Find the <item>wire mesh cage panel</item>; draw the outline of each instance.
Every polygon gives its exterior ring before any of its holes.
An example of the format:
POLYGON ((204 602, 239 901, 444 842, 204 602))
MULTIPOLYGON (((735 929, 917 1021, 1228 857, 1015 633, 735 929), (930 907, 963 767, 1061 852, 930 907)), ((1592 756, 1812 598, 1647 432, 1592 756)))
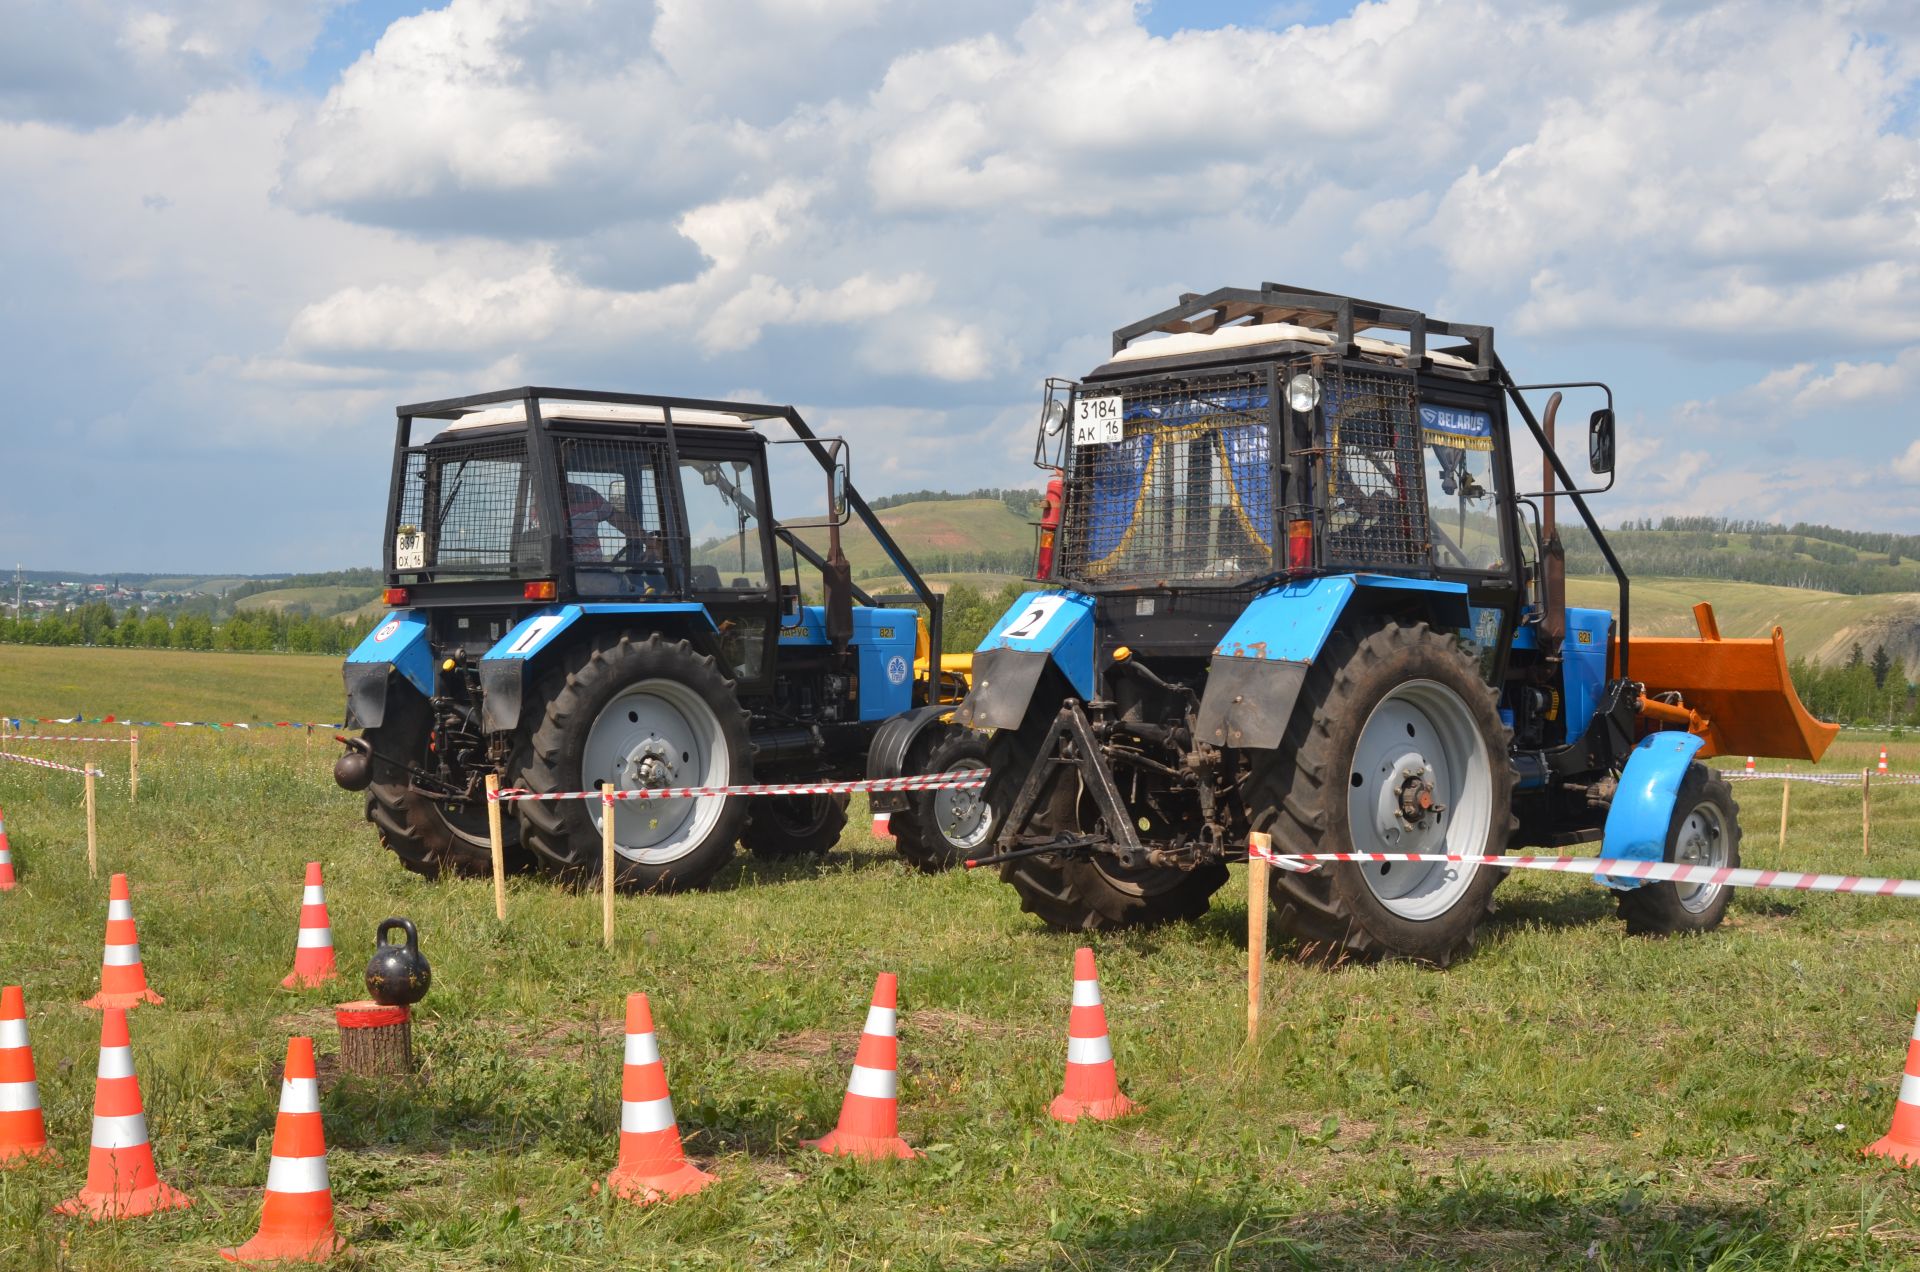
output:
POLYGON ((1325 423, 1325 466, 1323 472, 1323 567, 1428 568, 1431 551, 1415 381, 1410 377, 1344 364, 1325 367, 1321 410, 1325 423))
POLYGON ((519 564, 539 564, 537 525, 528 491, 525 438, 435 446, 407 452, 396 535, 396 569, 426 569, 441 577, 508 574, 519 564))
POLYGON ((569 540, 575 565, 603 565, 613 568, 659 567, 665 560, 664 519, 660 498, 661 478, 665 462, 665 447, 650 441, 566 437, 560 441, 560 462, 566 485, 569 540))
POLYGON ((1074 445, 1068 446, 1058 572, 1062 577, 1098 586, 1229 585, 1273 573, 1275 528, 1271 432, 1273 417, 1264 372, 1196 379, 1179 379, 1077 391, 1074 445), (1081 434, 1082 400, 1092 408, 1101 397, 1119 397, 1092 413, 1118 416, 1119 440, 1101 441, 1081 434))

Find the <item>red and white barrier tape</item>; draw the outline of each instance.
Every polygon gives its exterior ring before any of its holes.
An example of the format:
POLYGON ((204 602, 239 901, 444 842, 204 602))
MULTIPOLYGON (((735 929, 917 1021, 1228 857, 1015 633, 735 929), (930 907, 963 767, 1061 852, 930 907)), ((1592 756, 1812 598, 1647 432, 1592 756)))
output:
POLYGON ((610 792, 595 791, 538 793, 521 788, 507 788, 490 795, 489 799, 496 802, 580 800, 654 800, 724 796, 801 795, 913 791, 981 787, 987 784, 989 770, 980 769, 929 775, 851 781, 787 784, 758 784, 737 786, 627 789, 610 792))
POLYGON ((78 768, 32 757, 0 752, 0 761, 19 763, 41 768, 86 776, 105 777, 104 771, 96 769, 78 768))
MULTIPOLYGON (((1745 780, 1799 781, 1829 786, 1848 787, 1860 785, 1862 778, 1857 774, 1847 774, 1804 772, 1751 772, 1735 769, 1721 770, 1720 775, 1730 781, 1745 780)), ((1873 786, 1920 784, 1920 775, 1875 772, 1872 776, 1873 786)))
POLYGON ((1439 862, 1613 876, 1646 880, 1920 898, 1920 880, 1690 865, 1623 859, 1523 856, 1489 857, 1446 854, 1396 854, 1358 853, 1295 854, 1269 853, 1266 858, 1281 868, 1307 873, 1323 862, 1374 863, 1439 862))

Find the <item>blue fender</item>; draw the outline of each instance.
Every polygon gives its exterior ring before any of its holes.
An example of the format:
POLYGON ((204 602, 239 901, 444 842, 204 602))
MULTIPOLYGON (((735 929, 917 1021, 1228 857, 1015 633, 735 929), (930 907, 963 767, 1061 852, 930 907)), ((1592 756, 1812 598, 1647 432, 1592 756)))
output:
POLYGON ((379 727, 384 721, 387 689, 394 672, 425 697, 431 697, 434 689, 433 657, 425 617, 416 610, 404 609, 389 612, 347 657, 343 670, 347 699, 347 726, 359 728, 379 727))
POLYGON ((661 618, 671 618, 708 633, 718 631, 706 607, 698 602, 611 602, 546 606, 527 616, 506 633, 479 661, 483 697, 482 726, 488 732, 512 731, 519 723, 526 670, 544 653, 554 648, 563 635, 584 618, 609 616, 631 620, 649 620, 657 627, 661 618))
POLYGON ((1355 597, 1365 591, 1423 593, 1419 598, 1439 627, 1464 628, 1469 621, 1465 584, 1452 581, 1369 574, 1336 574, 1282 584, 1258 595, 1233 623, 1214 650, 1196 724, 1198 737, 1224 747, 1271 749, 1281 744, 1307 669, 1318 656, 1355 597))
MULTIPOLYGON (((1661 862, 1665 857, 1667 838, 1682 781, 1706 739, 1678 730, 1650 734, 1634 748, 1624 769, 1604 827, 1601 855, 1611 859, 1661 862)), ((1619 891, 1640 887, 1644 881, 1595 876, 1597 882, 1619 891)))
POLYGON ((1094 599, 1089 595, 1063 590, 1026 592, 998 621, 977 648, 972 669, 972 690, 955 715, 961 722, 977 729, 1016 728, 1021 724, 1041 674, 1049 663, 1059 669, 1075 694, 1084 699, 1095 696, 1094 655, 1094 599))

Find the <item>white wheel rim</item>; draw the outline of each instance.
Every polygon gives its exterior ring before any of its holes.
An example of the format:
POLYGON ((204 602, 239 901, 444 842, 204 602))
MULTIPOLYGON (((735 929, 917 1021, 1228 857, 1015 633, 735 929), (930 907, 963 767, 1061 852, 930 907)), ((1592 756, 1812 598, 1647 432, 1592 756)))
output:
MULTIPOLYGON (((1361 731, 1348 781, 1348 821, 1353 850, 1362 853, 1441 853, 1481 856, 1487 848, 1492 818, 1492 770, 1490 753, 1466 703, 1451 689, 1433 680, 1418 680, 1399 685, 1374 707, 1361 731), (1406 815, 1404 797, 1427 788, 1440 810, 1415 817, 1406 815)), ((1481 867, 1446 863, 1364 863, 1357 867, 1376 898, 1395 916, 1414 921, 1428 921, 1449 912, 1466 894, 1481 867)))
MULTIPOLYGON (((984 796, 984 787, 937 790, 932 801, 935 829, 945 842, 960 851, 971 851, 985 842, 991 829, 991 808, 984 796)), ((987 767, 978 759, 967 759, 952 766, 952 771, 975 771, 987 767)))
MULTIPOLYGON (((1673 852, 1673 861, 1678 864, 1720 868, 1728 864, 1728 839, 1719 805, 1705 799, 1691 810, 1681 824, 1673 852)), ((1710 908, 1720 893, 1722 885, 1707 883, 1674 884, 1681 906, 1690 913, 1698 914, 1710 908)))
MULTIPOLYGON (((618 790, 727 785, 730 771, 730 751, 716 715, 701 697, 676 680, 646 679, 627 686, 604 707, 589 731, 582 761, 582 779, 588 789, 610 780, 618 790)), ((623 801, 615 805, 615 850, 622 858, 646 865, 667 864, 681 859, 703 842, 720 817, 728 797, 710 796, 690 799, 623 801)), ((587 801, 588 814, 597 833, 602 828, 600 802, 587 801)))

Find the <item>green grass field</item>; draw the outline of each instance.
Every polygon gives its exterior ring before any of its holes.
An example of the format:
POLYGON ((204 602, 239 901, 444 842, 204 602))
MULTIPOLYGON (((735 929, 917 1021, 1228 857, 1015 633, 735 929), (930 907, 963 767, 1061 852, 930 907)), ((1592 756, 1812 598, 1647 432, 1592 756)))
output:
MULTIPOLYGON (((128 806, 123 753, 103 755, 100 880, 88 880, 78 779, 0 763, 0 793, 22 886, 0 898, 0 980, 25 984, 42 1097, 61 1162, 0 1172, 0 1268, 200 1268, 255 1228, 287 1035, 312 1032, 326 1073, 338 1044, 328 1004, 354 996, 378 920, 399 913, 418 922, 435 983, 416 1020, 417 1083, 380 1089, 329 1078, 323 1100, 339 1221, 364 1269, 677 1267, 931 1268, 1580 1267, 1842 1268, 1920 1265, 1920 1207, 1909 1175, 1857 1151, 1888 1127, 1920 983, 1920 907, 1896 900, 1746 892, 1722 931, 1698 940, 1628 939, 1601 891, 1561 876, 1513 879, 1475 955, 1452 968, 1271 965, 1267 1033, 1244 1046, 1244 886, 1237 877, 1196 924, 1095 939, 1123 1088, 1146 1108, 1122 1124, 1056 1127, 1044 1112, 1061 1079, 1074 938, 1042 931, 993 878, 916 875, 858 830, 825 863, 770 867, 742 858, 709 894, 620 899, 616 949, 600 949, 598 903, 528 878, 511 881, 509 923, 497 925, 486 881, 428 885, 400 871, 328 776, 332 750, 291 733, 169 732, 144 742, 140 804, 128 806), (133 1046, 162 1177, 197 1198, 191 1211, 97 1227, 48 1214, 84 1178, 99 1017, 78 1005, 97 985, 107 871, 130 873, 147 971, 168 1002, 133 1013, 133 1046), (615 1160, 623 995, 649 991, 683 1134, 720 1184, 673 1206, 639 1210, 590 1191, 615 1160), (881 1167, 826 1160, 798 1143, 833 1126, 872 982, 881 969, 901 976, 902 1130, 928 1159, 881 1167), (344 979, 334 991, 284 992, 306 859, 322 859, 344 979)), ((327 718, 339 712, 337 665, 329 659, 0 649, 0 709, 37 715, 110 709, 178 718, 327 718)), ((1790 839, 1777 846, 1778 784, 1745 785, 1746 863, 1920 875, 1920 788, 1878 795, 1872 860, 1861 862, 1858 791, 1796 787, 1790 839)), ((1859 769, 1879 743, 1850 734, 1829 767, 1859 769)), ((1895 768, 1920 772, 1920 743, 1893 744, 1895 768)))

